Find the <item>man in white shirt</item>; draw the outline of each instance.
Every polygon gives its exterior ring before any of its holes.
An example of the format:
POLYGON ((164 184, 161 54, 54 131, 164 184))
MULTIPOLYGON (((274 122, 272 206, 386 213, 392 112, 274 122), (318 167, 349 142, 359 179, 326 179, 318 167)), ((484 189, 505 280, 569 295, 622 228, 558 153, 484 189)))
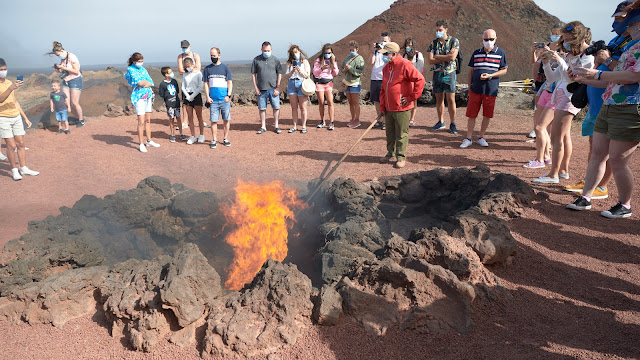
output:
MULTIPOLYGON (((379 96, 383 78, 382 69, 385 64, 383 60, 383 55, 379 52, 387 43, 391 41, 388 33, 384 31, 381 35, 381 41, 374 44, 374 50, 371 59, 372 68, 370 90, 370 100, 374 103, 378 117, 380 117, 380 105, 379 96)), ((384 121, 378 121, 374 126, 374 128, 380 128, 384 129, 384 121)))

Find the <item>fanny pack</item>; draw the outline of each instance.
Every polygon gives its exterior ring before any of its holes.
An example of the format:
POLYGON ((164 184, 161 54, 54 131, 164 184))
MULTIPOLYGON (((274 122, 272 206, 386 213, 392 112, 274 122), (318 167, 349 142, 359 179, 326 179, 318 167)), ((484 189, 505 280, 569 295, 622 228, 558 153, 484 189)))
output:
POLYGON ((318 79, 317 77, 315 82, 318 84, 322 84, 322 85, 330 83, 334 80, 332 79, 322 78, 318 79))

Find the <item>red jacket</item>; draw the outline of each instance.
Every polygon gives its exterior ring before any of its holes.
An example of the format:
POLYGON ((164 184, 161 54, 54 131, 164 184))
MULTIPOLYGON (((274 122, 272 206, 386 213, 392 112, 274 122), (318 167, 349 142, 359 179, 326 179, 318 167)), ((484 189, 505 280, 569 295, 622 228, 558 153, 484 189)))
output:
POLYGON ((387 111, 398 112, 409 110, 414 107, 413 102, 421 96, 425 83, 425 78, 415 67, 412 62, 397 55, 393 62, 386 63, 383 69, 383 77, 380 95, 380 111, 387 111), (403 107, 400 100, 401 97, 407 97, 409 101, 407 105, 403 107))

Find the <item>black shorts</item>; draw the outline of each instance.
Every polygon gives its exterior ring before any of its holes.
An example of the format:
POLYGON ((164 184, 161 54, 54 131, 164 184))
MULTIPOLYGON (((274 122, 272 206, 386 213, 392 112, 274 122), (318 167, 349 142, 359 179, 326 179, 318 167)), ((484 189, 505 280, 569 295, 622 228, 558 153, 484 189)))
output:
POLYGON ((200 107, 203 106, 203 102, 201 94, 199 94, 195 97, 193 101, 188 101, 183 94, 183 101, 184 105, 193 107, 200 106, 200 107))
POLYGON ((370 93, 370 101, 373 102, 379 102, 380 91, 381 91, 382 80, 371 80, 370 93))

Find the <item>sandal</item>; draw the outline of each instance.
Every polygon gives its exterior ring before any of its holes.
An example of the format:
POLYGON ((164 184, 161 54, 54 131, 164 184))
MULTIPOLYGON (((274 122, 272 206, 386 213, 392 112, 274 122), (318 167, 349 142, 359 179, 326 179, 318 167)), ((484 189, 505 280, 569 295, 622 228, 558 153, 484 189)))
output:
POLYGON ((334 125, 332 121, 328 127, 328 130, 334 130, 334 125))
POLYGON ((281 134, 282 131, 281 130, 279 127, 276 127, 274 130, 275 133, 277 134, 281 134))
POLYGON ((303 134, 306 134, 307 133, 307 129, 305 128, 303 128, 299 131, 303 134))
POLYGON ((327 125, 323 122, 322 123, 317 125, 317 128, 323 128, 327 125))
POLYGON ((288 130, 288 133, 293 133, 297 131, 297 128, 295 127, 291 128, 288 130))
POLYGON ((257 132, 257 134, 262 134, 266 132, 267 131, 266 128, 260 128, 257 132))

